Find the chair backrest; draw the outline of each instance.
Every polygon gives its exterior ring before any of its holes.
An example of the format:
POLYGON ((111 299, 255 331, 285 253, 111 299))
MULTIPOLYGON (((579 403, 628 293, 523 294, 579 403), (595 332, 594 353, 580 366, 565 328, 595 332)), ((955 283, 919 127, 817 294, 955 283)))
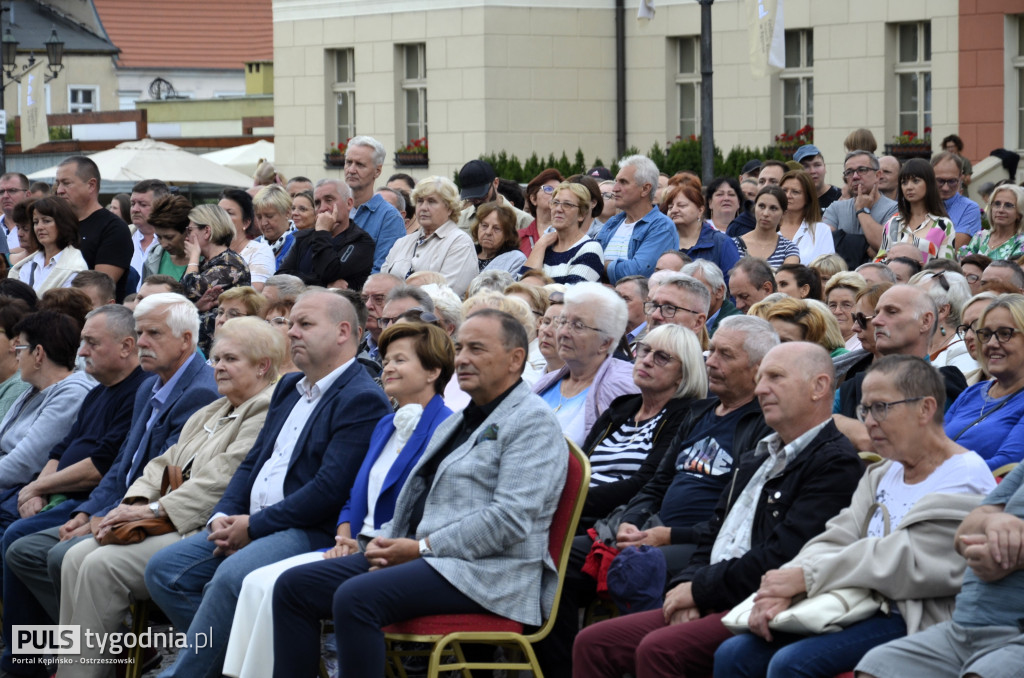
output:
POLYGON ((588 491, 591 473, 589 460, 579 447, 571 440, 566 439, 569 450, 569 459, 565 483, 551 524, 549 536, 549 552, 558 570, 558 585, 554 605, 547 620, 530 638, 534 642, 547 636, 555 620, 572 544, 588 491))

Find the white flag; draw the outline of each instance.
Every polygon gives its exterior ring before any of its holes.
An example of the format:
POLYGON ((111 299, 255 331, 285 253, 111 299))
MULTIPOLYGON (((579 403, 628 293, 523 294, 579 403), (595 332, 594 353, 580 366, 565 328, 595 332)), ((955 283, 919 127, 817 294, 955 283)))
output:
POLYGON ((21 82, 21 148, 22 152, 29 150, 49 141, 45 102, 44 79, 42 75, 34 72, 38 67, 42 65, 42 61, 38 61, 23 74, 21 82))
POLYGON ((637 17, 638 21, 648 21, 654 18, 655 12, 654 0, 641 0, 638 7, 638 13, 637 17))
POLYGON ((783 0, 747 0, 751 69, 753 76, 760 78, 770 71, 777 71, 785 68, 785 50, 783 0))

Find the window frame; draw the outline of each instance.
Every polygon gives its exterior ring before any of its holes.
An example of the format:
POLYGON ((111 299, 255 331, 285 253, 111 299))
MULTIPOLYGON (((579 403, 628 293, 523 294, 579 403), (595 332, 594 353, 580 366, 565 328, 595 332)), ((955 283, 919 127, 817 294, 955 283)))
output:
POLYGON ((426 42, 400 44, 396 45, 398 62, 396 70, 398 96, 396 102, 397 113, 396 118, 399 122, 397 137, 401 148, 417 139, 427 139, 428 133, 427 87, 426 42), (409 77, 408 69, 408 52, 411 48, 417 50, 417 71, 414 77, 409 77), (419 120, 414 123, 409 121, 410 99, 414 97, 419 120))
POLYGON ((700 35, 678 36, 673 39, 675 49, 673 53, 674 64, 673 68, 674 76, 672 85, 673 115, 674 135, 681 139, 688 139, 692 135, 699 138, 701 130, 701 68, 700 35), (692 89, 693 95, 693 117, 684 117, 683 104, 683 91, 688 88, 692 89), (694 67, 692 71, 683 71, 682 66, 682 60, 685 50, 692 50, 694 67), (685 129, 684 125, 692 119, 693 131, 688 133, 685 129))
POLYGON ((356 110, 355 51, 354 47, 343 47, 329 50, 329 70, 332 80, 329 89, 331 100, 330 105, 333 113, 327 117, 332 123, 332 136, 336 137, 333 141, 340 144, 344 144, 358 134, 356 130, 357 121, 356 110), (347 97, 346 106, 348 110, 349 120, 342 122, 342 105, 338 100, 339 96, 347 97), (338 59, 341 54, 346 54, 347 66, 345 74, 340 73, 338 59))
POLYGON ((101 110, 100 103, 100 87, 93 85, 67 85, 67 109, 68 113, 86 113, 97 112, 101 110), (72 102, 73 96, 76 92, 91 92, 93 100, 92 102, 87 109, 84 104, 72 102))
POLYGON ((788 65, 788 52, 786 67, 778 73, 779 111, 780 128, 783 133, 792 134, 809 125, 813 127, 814 113, 813 101, 814 97, 813 74, 814 63, 813 56, 813 28, 798 28, 784 31, 787 45, 794 38, 799 41, 799 64, 795 66, 788 65), (797 82, 800 109, 797 113, 787 111, 786 84, 797 82))
POLYGON ((913 131, 920 139, 932 126, 933 107, 932 102, 932 83, 931 24, 930 20, 912 22, 903 22, 895 24, 895 51, 894 66, 896 111, 895 109, 896 135, 902 135, 904 131, 913 131), (914 61, 901 61, 902 49, 902 28, 908 26, 916 26, 917 53, 914 61), (916 111, 904 110, 902 106, 903 98, 903 79, 904 75, 917 75, 917 104, 916 111), (913 115, 917 119, 914 128, 904 125, 904 118, 913 115))

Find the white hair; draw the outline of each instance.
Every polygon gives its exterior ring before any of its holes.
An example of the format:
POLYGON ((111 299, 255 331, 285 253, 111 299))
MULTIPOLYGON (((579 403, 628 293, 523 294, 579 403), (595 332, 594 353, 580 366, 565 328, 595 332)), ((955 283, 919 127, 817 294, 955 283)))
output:
POLYGON ((682 273, 672 272, 667 276, 663 276, 660 280, 659 287, 668 285, 672 285, 697 297, 703 312, 708 313, 710 306, 710 293, 706 285, 692 276, 682 273))
POLYGON ((723 272, 715 263, 705 259, 696 259, 687 264, 681 269, 681 273, 695 277, 695 273, 699 271, 705 282, 716 291, 725 289, 725 282, 723 272))
POLYGON ((608 354, 612 354, 616 348, 619 340, 625 332, 628 320, 628 309, 625 301, 613 290, 595 282, 582 282, 567 287, 564 297, 564 302, 566 307, 574 305, 590 307, 594 312, 594 322, 600 332, 613 340, 609 345, 608 354))
POLYGON ((136 322, 154 313, 167 313, 166 322, 173 336, 180 338, 186 332, 190 332, 192 347, 196 347, 199 338, 200 320, 198 311, 193 303, 180 294, 167 292, 148 295, 136 306, 133 314, 136 322))
POLYGON ((419 287, 428 294, 434 305, 434 313, 442 319, 446 324, 450 325, 457 331, 463 320, 462 303, 457 294, 447 285, 438 285, 432 283, 419 287))
POLYGON ((745 315, 734 315, 723 319, 719 324, 715 334, 723 330, 740 332, 744 334, 743 348, 748 357, 748 365, 759 364, 764 357, 769 351, 780 343, 778 335, 771 324, 766 320, 755 316, 745 315))
POLYGON ((316 190, 325 185, 330 184, 335 186, 341 200, 344 201, 351 197, 351 191, 347 184, 342 179, 328 178, 317 180, 315 187, 316 190))
POLYGON ((369 136, 358 136, 351 138, 348 142, 347 147, 360 146, 369 147, 373 149, 373 160, 376 166, 383 165, 386 158, 386 152, 384 146, 377 140, 369 136))
POLYGON ((653 203, 654 199, 654 195, 658 186, 658 180, 660 173, 655 163, 647 157, 642 155, 633 155, 622 158, 618 163, 620 170, 626 167, 635 167, 634 181, 641 187, 645 184, 651 184, 651 190, 648 198, 653 203))

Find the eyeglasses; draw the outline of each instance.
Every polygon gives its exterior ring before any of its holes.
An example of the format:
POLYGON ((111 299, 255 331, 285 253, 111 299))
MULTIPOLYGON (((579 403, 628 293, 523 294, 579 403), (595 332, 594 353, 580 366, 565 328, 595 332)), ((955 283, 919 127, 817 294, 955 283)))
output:
POLYGON ((537 322, 537 328, 546 328, 553 324, 556 318, 552 317, 549 317, 545 316, 538 319, 537 322))
POLYGON ((554 208, 560 207, 567 210, 572 209, 579 209, 579 205, 573 202, 568 201, 564 201, 552 200, 549 207, 554 208))
POLYGON ((191 224, 185 228, 185 234, 187 235, 196 230, 201 230, 208 227, 204 224, 195 224, 194 226, 191 224))
POLYGON ((276 317, 268 319, 267 322, 273 325, 278 326, 289 326, 289 319, 283 316, 276 316, 276 317))
POLYGON ((936 182, 938 186, 954 187, 958 186, 961 180, 960 178, 948 179, 944 179, 936 178, 936 182))
POLYGON ((852 303, 847 301, 848 302, 829 302, 827 305, 830 311, 834 312, 838 310, 848 312, 856 306, 852 303))
POLYGON ((1007 327, 1000 327, 995 330, 981 329, 973 330, 977 338, 982 344, 987 344, 992 337, 995 336, 999 344, 1004 344, 1011 340, 1015 334, 1021 332, 1015 328, 1007 327))
POLYGON ((857 406, 856 411, 858 419, 863 423, 866 419, 869 412, 876 422, 881 423, 885 421, 888 415, 889 409, 897 405, 919 401, 925 397, 921 396, 892 402, 878 402, 870 404, 866 404, 862 403, 857 406))
POLYGON ((943 290, 948 292, 950 289, 949 282, 945 278, 945 272, 941 272, 931 277, 932 279, 938 281, 941 286, 942 286, 943 290))
POLYGON ((16 358, 20 353, 22 351, 31 349, 31 346, 27 345, 15 345, 14 348, 16 358))
POLYGON ((968 283, 971 284, 977 283, 981 278, 981 276, 977 274, 966 274, 965 277, 968 283))
POLYGON ((994 201, 990 204, 993 209, 997 209, 1016 210, 1016 203, 1007 202, 999 201, 994 201))
POLYGON ((550 185, 545 185, 540 186, 540 190, 548 194, 553 194, 555 189, 555 187, 550 185))
POLYGON ((641 361, 645 359, 648 354, 653 354, 653 361, 656 366, 664 368, 668 366, 673 361, 678 361, 678 358, 664 351, 652 349, 646 342, 636 342, 636 357, 637 361, 641 361))
POLYGON ((957 336, 962 339, 965 339, 968 333, 974 333, 975 329, 972 325, 962 324, 957 327, 955 331, 957 336))
POLYGON ((431 324, 435 324, 439 322, 439 318, 434 314, 420 307, 413 307, 396 316, 390 317, 381 316, 378 320, 378 325, 381 329, 385 329, 399 320, 413 320, 425 322, 431 324))
POLYGON ((665 319, 669 319, 673 318, 679 309, 698 316, 701 312, 690 309, 684 307, 676 306, 669 304, 659 304, 655 302, 645 302, 643 307, 646 315, 652 315, 655 310, 660 310, 661 314, 665 319))
POLYGON ((610 200, 614 199, 614 194, 610 192, 602 192, 601 195, 604 200, 610 200))
POLYGON ((873 168, 868 166, 859 166, 861 167, 852 168, 845 170, 842 174, 843 178, 848 178, 854 175, 854 174, 863 176, 877 170, 873 168))
POLYGON ((869 322, 871 322, 875 316, 867 316, 863 313, 857 312, 852 315, 853 323, 865 329, 867 328, 869 322))
POLYGON ((9 195, 15 195, 28 192, 24 189, 11 188, 13 189, 0 189, 0 196, 9 195))
POLYGON ((228 319, 232 319, 240 317, 244 317, 244 314, 240 311, 236 309, 230 309, 226 310, 222 307, 218 307, 215 314, 218 318, 226 315, 228 319))
POLYGON ((584 324, 581 320, 570 320, 567 316, 561 315, 554 319, 556 326, 560 328, 567 325, 570 331, 575 334, 579 334, 586 330, 591 330, 600 333, 603 331, 598 328, 584 324))

